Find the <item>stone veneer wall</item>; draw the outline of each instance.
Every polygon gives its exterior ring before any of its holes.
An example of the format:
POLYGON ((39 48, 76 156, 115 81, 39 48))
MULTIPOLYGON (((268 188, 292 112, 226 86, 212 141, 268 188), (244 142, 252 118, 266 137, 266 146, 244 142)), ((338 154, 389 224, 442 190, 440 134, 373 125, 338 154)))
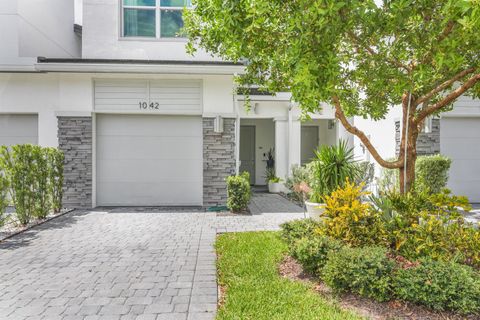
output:
POLYGON ((203 118, 203 196, 204 206, 225 205, 227 198, 225 178, 235 173, 236 164, 235 149, 235 119, 224 119, 224 133, 214 133, 214 118, 203 118))
MULTIPOLYGON (((417 156, 426 155, 438 154, 440 151, 440 119, 432 119, 432 131, 429 133, 420 133, 417 139, 417 156)), ((395 121, 396 154, 399 154, 401 135, 401 128, 400 121, 395 121)))
POLYGON ((63 203, 65 207, 72 208, 92 208, 92 117, 58 117, 58 132, 59 148, 65 153, 64 176, 64 192, 63 203))

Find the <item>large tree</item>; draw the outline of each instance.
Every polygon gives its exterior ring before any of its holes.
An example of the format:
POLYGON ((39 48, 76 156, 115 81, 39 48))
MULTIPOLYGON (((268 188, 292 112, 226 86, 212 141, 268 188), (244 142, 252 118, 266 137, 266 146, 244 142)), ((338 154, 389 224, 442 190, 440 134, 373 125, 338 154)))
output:
POLYGON ((298 102, 304 114, 318 111, 322 102, 333 105, 338 119, 349 132, 358 137, 381 167, 400 170, 401 192, 409 191, 414 182, 417 138, 426 117, 450 110, 453 102, 461 95, 468 94, 478 98, 480 93, 480 0, 343 0, 193 0, 193 9, 186 13, 186 31, 190 40, 188 46, 192 53, 199 47, 227 60, 246 62, 246 75, 241 78, 243 84, 256 84, 271 92, 291 91, 293 99, 298 102), (383 118, 395 104, 403 107, 403 124, 400 153, 396 161, 387 161, 381 157, 367 136, 348 120, 352 115, 377 120, 383 118))

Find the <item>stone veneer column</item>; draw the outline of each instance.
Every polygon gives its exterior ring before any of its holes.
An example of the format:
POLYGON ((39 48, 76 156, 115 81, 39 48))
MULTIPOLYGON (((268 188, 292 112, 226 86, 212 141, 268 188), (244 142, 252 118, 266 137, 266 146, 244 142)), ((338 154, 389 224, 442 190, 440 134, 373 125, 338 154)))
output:
POLYGON ((204 206, 224 205, 227 199, 226 184, 225 178, 235 173, 235 119, 224 119, 224 133, 214 133, 214 118, 203 118, 203 198, 204 206))
MULTIPOLYGON (((440 151, 440 119, 432 119, 432 131, 428 133, 422 132, 418 135, 417 142, 417 156, 425 155, 429 155, 438 154, 440 151)), ((401 139, 401 126, 400 121, 396 121, 395 124, 396 153, 398 156, 400 147, 401 139)))
POLYGON ((64 172, 64 192, 63 203, 65 207, 72 208, 92 208, 92 117, 62 116, 58 116, 58 131, 59 149, 63 151, 65 155, 64 172))

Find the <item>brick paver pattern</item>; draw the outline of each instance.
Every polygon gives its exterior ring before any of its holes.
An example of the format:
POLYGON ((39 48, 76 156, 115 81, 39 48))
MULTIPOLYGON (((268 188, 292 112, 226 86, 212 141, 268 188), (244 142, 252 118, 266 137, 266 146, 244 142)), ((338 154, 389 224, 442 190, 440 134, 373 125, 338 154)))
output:
POLYGON ((217 286, 214 244, 217 233, 222 232, 264 230, 277 230, 281 222, 303 217, 303 212, 285 212, 286 206, 291 204, 274 195, 271 199, 278 203, 278 212, 257 213, 251 216, 219 217, 213 212, 159 212, 132 210, 94 210, 86 212, 74 212, 46 223, 0 244, 0 320, 25 319, 79 319, 83 320, 104 319, 214 319, 217 305, 217 286))

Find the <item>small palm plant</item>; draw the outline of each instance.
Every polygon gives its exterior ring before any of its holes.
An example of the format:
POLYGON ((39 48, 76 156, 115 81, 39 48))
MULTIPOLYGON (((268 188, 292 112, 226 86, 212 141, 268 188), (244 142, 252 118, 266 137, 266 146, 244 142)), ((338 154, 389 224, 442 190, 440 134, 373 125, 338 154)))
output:
POLYGON ((329 195, 334 191, 345 186, 346 180, 355 181, 359 173, 358 167, 354 158, 354 153, 353 148, 350 148, 345 140, 340 140, 337 146, 322 146, 317 150, 315 151, 316 159, 314 160, 313 171, 312 191, 310 201, 319 203, 322 202, 324 196, 329 195))

